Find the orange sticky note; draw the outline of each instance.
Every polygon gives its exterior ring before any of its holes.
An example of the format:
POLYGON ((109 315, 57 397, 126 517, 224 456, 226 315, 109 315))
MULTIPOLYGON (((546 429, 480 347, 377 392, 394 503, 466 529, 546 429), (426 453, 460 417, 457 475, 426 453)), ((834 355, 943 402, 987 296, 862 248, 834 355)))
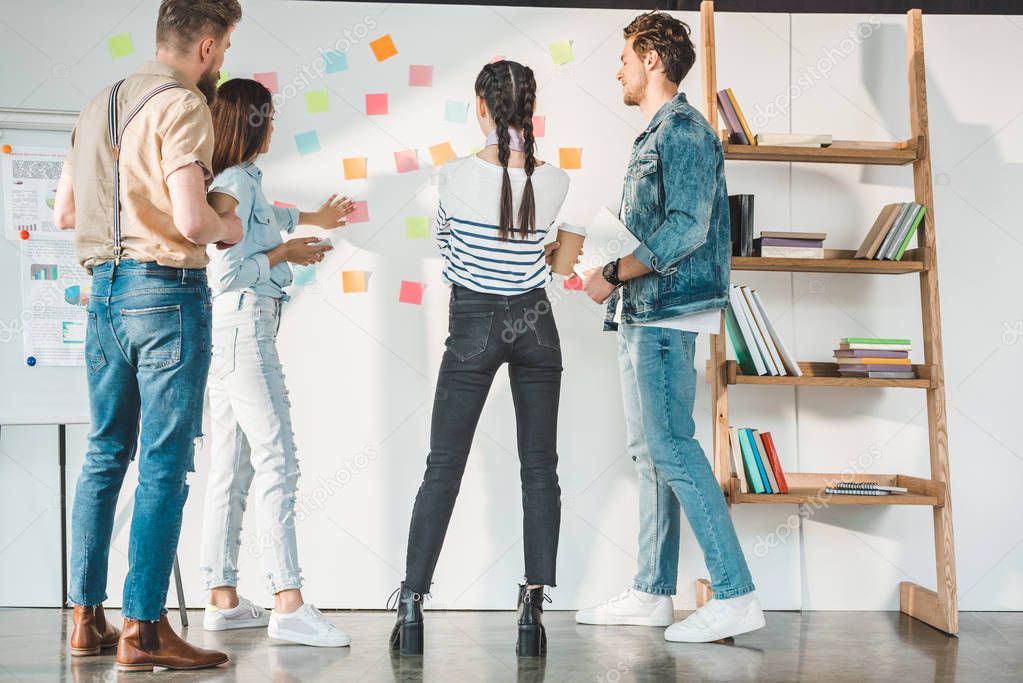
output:
POLYGON ((430 147, 429 149, 433 162, 434 166, 441 166, 444 162, 457 157, 452 147, 450 142, 445 142, 430 147))
POLYGON ((385 35, 375 40, 370 42, 370 46, 378 61, 383 61, 397 54, 397 50, 394 44, 393 40, 389 34, 385 35))
POLYGON ((400 287, 399 302, 416 305, 422 304, 422 297, 425 286, 422 282, 406 281, 403 280, 400 287))
POLYGON ((563 169, 581 169, 582 148, 565 148, 559 148, 559 166, 563 169))
POLYGON ((344 293, 363 293, 367 292, 366 271, 342 271, 342 288, 344 293))
POLYGON ((364 157, 359 157, 355 158, 343 158, 344 178, 349 180, 354 179, 365 179, 367 176, 367 159, 364 157))

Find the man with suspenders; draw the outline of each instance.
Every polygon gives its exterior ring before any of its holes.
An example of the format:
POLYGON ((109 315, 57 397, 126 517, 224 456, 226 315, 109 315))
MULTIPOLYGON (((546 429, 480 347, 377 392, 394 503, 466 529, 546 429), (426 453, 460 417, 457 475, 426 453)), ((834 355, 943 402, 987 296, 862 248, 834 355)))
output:
POLYGON ((209 109, 232 30, 242 16, 238 0, 163 0, 159 10, 156 60, 144 63, 135 73, 102 92, 85 107, 76 123, 54 206, 56 225, 75 229, 77 258, 92 275, 85 353, 91 412, 89 445, 73 505, 69 599, 74 605, 71 655, 93 655, 117 646, 117 663, 121 670, 198 669, 228 662, 227 654, 190 646, 170 628, 164 607, 188 489, 186 477, 194 468, 194 449, 201 434, 203 401, 211 351, 210 292, 206 282, 206 244, 239 242, 243 227, 233 211, 219 216, 206 202, 213 147, 213 127, 209 109), (107 565, 117 499, 128 465, 137 456, 138 470, 123 596, 124 633, 106 621, 101 603, 106 599, 107 565))

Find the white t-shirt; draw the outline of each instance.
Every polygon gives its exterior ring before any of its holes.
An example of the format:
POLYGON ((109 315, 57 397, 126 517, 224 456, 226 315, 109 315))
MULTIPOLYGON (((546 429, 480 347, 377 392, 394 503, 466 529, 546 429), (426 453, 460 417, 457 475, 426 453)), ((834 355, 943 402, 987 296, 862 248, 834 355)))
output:
MULTIPOLYGON (((536 167, 532 175, 535 210, 535 232, 525 239, 516 234, 506 241, 499 238, 500 206, 503 168, 473 155, 445 162, 440 171, 438 212, 436 222, 436 236, 445 264, 443 274, 450 282, 481 292, 506 295, 520 294, 547 285, 551 280, 551 271, 545 260, 544 244, 550 227, 557 218, 568 191, 569 177, 565 171, 548 163, 536 167)), ((509 168, 512 192, 513 222, 518 227, 517 214, 526 180, 525 169, 509 168)))

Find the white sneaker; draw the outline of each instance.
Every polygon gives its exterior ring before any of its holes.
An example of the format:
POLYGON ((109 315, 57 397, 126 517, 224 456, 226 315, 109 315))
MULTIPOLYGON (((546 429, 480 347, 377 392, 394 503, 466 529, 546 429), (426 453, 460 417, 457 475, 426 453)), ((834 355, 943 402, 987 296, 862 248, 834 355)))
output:
POLYGON ((617 596, 599 605, 579 610, 575 617, 577 623, 583 624, 606 625, 667 626, 673 622, 673 603, 671 597, 651 594, 628 589, 617 596))
POLYGON ((320 647, 343 647, 351 644, 351 637, 328 621, 313 605, 306 603, 293 612, 286 614, 272 613, 268 627, 268 635, 273 639, 320 647))
POLYGON ((270 612, 260 606, 256 605, 244 597, 239 597, 239 604, 233 608, 219 608, 213 605, 206 605, 203 622, 203 629, 209 631, 216 631, 260 627, 266 627, 270 620, 270 612))
POLYGON ((726 600, 712 600, 691 614, 685 619, 670 626, 664 633, 665 640, 675 642, 703 643, 716 641, 756 630, 765 626, 765 621, 759 601, 755 595, 748 598, 742 596, 726 600))

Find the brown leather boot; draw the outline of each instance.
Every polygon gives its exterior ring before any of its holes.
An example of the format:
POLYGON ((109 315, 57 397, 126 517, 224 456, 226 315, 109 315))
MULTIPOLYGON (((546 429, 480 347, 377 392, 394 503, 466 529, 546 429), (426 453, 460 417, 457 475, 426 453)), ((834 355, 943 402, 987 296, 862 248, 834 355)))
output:
POLYGON ((124 619, 124 631, 119 641, 116 658, 119 669, 123 671, 152 671, 154 667, 181 670, 189 670, 213 667, 227 662, 229 658, 226 653, 195 647, 180 638, 173 630, 165 614, 156 622, 139 621, 131 619, 124 619))
POLYGON ((121 632, 106 620, 102 605, 92 606, 85 606, 75 605, 73 609, 73 628, 70 640, 70 648, 72 656, 87 656, 100 654, 102 649, 116 647, 121 632))

